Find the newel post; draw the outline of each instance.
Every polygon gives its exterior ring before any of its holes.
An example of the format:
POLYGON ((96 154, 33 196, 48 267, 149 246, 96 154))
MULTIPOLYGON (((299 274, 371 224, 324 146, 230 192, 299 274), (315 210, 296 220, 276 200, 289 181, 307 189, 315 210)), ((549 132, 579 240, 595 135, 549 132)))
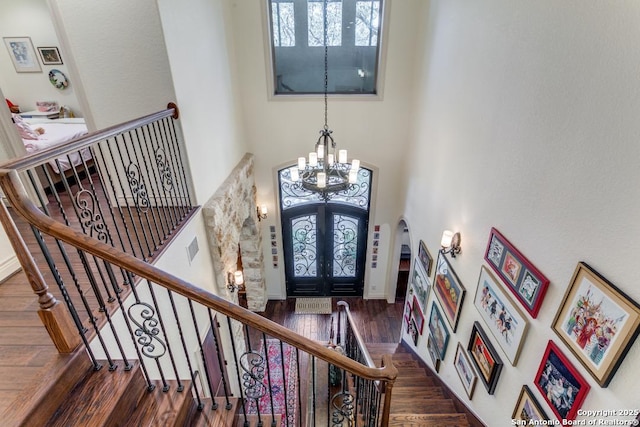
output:
POLYGON ((70 353, 77 348, 80 343, 80 339, 73 321, 69 313, 61 303, 50 293, 46 284, 15 224, 10 216, 5 204, 0 199, 0 221, 4 227, 8 237, 25 274, 34 292, 38 297, 39 308, 38 314, 59 353, 70 353))

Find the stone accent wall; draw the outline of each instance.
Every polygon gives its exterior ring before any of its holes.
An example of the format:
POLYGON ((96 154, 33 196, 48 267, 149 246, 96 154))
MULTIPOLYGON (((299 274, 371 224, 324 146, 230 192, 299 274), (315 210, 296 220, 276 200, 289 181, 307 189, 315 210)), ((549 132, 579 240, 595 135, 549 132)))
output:
POLYGON ((267 302, 261 234, 257 217, 256 191, 254 177, 254 156, 248 152, 236 166, 224 182, 203 207, 203 214, 213 265, 216 272, 216 282, 218 286, 219 294, 237 303, 237 292, 229 292, 226 286, 228 271, 236 271, 237 256, 239 244, 242 258, 248 308, 253 311, 264 311, 267 302))

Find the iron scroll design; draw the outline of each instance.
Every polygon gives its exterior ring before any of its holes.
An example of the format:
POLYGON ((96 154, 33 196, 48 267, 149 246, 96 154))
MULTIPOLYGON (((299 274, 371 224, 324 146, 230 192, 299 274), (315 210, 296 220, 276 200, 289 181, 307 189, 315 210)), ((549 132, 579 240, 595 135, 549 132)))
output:
POLYGON ((129 307, 128 311, 128 315, 131 320, 137 327, 134 331, 137 343, 141 345, 141 351, 144 356, 155 359, 162 357, 167 351, 167 346, 165 342, 159 338, 160 332, 159 321, 156 317, 154 308, 149 304, 142 302, 137 302, 129 307))
POLYGON ((335 427, 340 427, 346 425, 350 426, 355 424, 354 418, 355 406, 355 399, 353 395, 346 391, 342 391, 333 395, 331 399, 332 412, 331 415, 331 425, 335 427))
POLYGON ((143 212, 147 212, 150 206, 150 202, 146 186, 142 180, 142 179, 138 165, 134 163, 130 163, 127 167, 127 177, 136 208, 143 212))
POLYGON ((263 355, 255 351, 249 351, 242 354, 240 358, 240 365, 243 371, 242 378, 242 384, 247 398, 258 400, 266 395, 267 389, 263 381, 265 377, 265 369, 266 359, 263 355))
POLYGON ((98 201, 95 194, 85 189, 81 189, 75 196, 75 203, 79 210, 78 217, 84 230, 89 230, 89 235, 105 243, 110 243, 106 225, 103 217, 98 210, 98 201))
POLYGON ((165 191, 168 192, 172 191, 174 186, 174 181, 173 177, 165 149, 159 146, 155 151, 155 158, 161 182, 165 191))
POLYGON ((329 194, 313 192, 304 188, 299 182, 292 182, 290 168, 284 168, 279 171, 280 197, 283 210, 304 204, 315 203, 323 203, 328 201, 346 204, 366 210, 369 208, 370 193, 371 187, 372 171, 366 168, 362 167, 358 170, 358 178, 356 183, 350 185, 348 189, 329 194))

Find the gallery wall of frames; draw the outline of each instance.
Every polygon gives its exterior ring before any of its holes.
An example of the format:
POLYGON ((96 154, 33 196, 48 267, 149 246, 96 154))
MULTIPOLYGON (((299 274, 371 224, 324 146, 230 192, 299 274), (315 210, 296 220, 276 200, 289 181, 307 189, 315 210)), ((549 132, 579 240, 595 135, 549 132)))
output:
MULTIPOLYGON (((505 420, 505 425, 525 425, 532 420, 570 423, 586 413, 580 410, 591 390, 597 387, 606 388, 614 378, 640 331, 640 305, 587 263, 578 261, 569 283, 558 285, 567 290, 560 301, 544 299, 551 282, 543 273, 544 267, 535 264, 496 228, 490 228, 483 257, 478 260, 478 282, 463 285, 454 268, 451 258, 439 249, 435 260, 424 241, 420 240, 413 265, 405 308, 405 338, 421 353, 426 353, 425 361, 437 375, 445 363, 451 363, 470 402, 477 393, 494 394, 501 378, 516 366, 533 328, 550 328, 556 335, 545 344, 537 365, 529 369, 532 374, 527 383, 523 384, 513 404, 512 420, 505 420), (461 334, 459 328, 462 306, 473 304, 472 317, 464 319, 464 323, 471 324, 471 333, 461 334), (537 318, 543 304, 556 312, 551 324, 541 325, 537 318)), ((640 403, 637 408, 620 409, 617 419, 633 422, 639 417, 640 403)))

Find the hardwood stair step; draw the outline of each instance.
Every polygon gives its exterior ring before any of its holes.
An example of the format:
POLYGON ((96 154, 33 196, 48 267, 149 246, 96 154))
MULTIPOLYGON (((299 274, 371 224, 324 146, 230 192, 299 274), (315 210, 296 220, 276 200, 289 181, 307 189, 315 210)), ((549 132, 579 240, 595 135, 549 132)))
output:
POLYGON ((163 385, 161 381, 152 381, 155 386, 154 390, 145 392, 139 402, 133 414, 128 420, 128 424, 134 426, 153 426, 186 425, 192 411, 196 410, 196 404, 191 391, 191 381, 182 381, 183 391, 178 391, 178 381, 172 380, 166 382, 169 387, 167 391, 163 391, 163 385))
POLYGON ((12 411, 3 413, 3 425, 26 425, 24 420, 28 420, 29 425, 44 426, 56 411, 60 404, 64 402, 72 389, 83 379, 87 372, 92 371, 91 361, 84 352, 76 352, 70 355, 61 354, 51 363, 46 365, 42 370, 43 374, 37 381, 31 384, 16 396, 10 407, 12 411))
POLYGON ((402 413, 398 414, 391 414, 389 421, 389 426, 398 427, 468 427, 470 426, 469 422, 464 414, 425 414, 402 413))
POLYGON ((392 393, 392 401, 396 399, 409 399, 438 398, 444 398, 446 397, 441 387, 437 386, 419 387, 421 386, 409 386, 407 387, 394 387, 392 393))
POLYGON ((436 379, 430 376, 424 376, 402 377, 398 376, 395 383, 394 388, 403 387, 428 386, 440 386, 436 379))
POLYGON ((457 412, 452 400, 450 399, 442 399, 428 398, 397 399, 393 399, 391 405, 391 413, 411 413, 413 412, 423 414, 448 414, 457 412))
POLYGON ((419 367, 403 367, 402 369, 398 368, 398 378, 402 378, 413 377, 417 376, 420 377, 429 377, 432 375, 423 368, 419 367))
POLYGON ((222 397, 216 397, 217 408, 214 410, 211 399, 203 399, 204 407, 200 410, 192 411, 190 423, 178 424, 193 427, 232 427, 236 425, 239 409, 239 399, 230 397, 229 401, 231 405, 228 409, 226 403, 226 399, 222 397))
POLYGON ((83 425, 95 427, 124 425, 131 416, 147 389, 147 384, 140 370, 139 362, 131 362, 132 367, 129 371, 124 370, 122 362, 118 362, 118 368, 113 371, 109 371, 107 363, 103 363, 103 368, 98 371, 91 369, 85 372, 84 378, 70 391, 65 400, 51 418, 45 425, 49 427, 64 427, 72 425, 83 425))

